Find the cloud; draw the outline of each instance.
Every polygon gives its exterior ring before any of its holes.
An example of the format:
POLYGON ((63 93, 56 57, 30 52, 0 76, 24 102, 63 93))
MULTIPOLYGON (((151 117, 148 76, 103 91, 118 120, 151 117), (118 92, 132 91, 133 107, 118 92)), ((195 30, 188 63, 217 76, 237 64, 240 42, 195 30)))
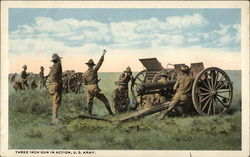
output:
POLYGON ((200 14, 194 14, 190 15, 169 17, 162 21, 154 17, 147 19, 142 20, 126 21, 117 22, 103 23, 97 21, 91 20, 79 20, 71 18, 68 18, 60 20, 53 20, 52 18, 44 17, 39 16, 34 18, 34 23, 27 25, 22 25, 18 27, 18 29, 10 33, 10 39, 52 39, 58 41, 64 42, 64 44, 69 44, 71 42, 78 43, 73 45, 79 46, 85 43, 119 44, 123 43, 127 43, 129 45, 135 42, 138 45, 146 45, 147 43, 151 43, 180 45, 184 42, 184 37, 180 33, 185 29, 190 27, 203 26, 209 22, 200 14), (158 42, 156 36, 166 36, 169 42, 158 42))
POLYGON ((169 24, 170 25, 180 28, 184 28, 191 27, 199 25, 204 25, 208 24, 208 21, 200 14, 197 13, 192 15, 187 15, 180 17, 181 16, 177 16, 166 18, 166 20, 169 24))
POLYGON ((160 20, 155 17, 141 20, 113 22, 104 23, 92 20, 79 20, 71 18, 67 18, 59 20, 55 20, 47 17, 35 17, 33 23, 29 24, 21 25, 14 31, 10 32, 9 48, 10 56, 10 72, 17 72, 23 64, 28 64, 30 71, 38 72, 40 66, 43 65, 48 68, 50 64, 51 55, 55 52, 57 52, 64 57, 63 61, 64 69, 74 69, 78 71, 83 71, 84 66, 84 62, 91 58, 97 61, 103 48, 107 48, 109 52, 101 71, 122 71, 125 66, 131 65, 136 71, 140 71, 143 67, 138 60, 139 58, 156 57, 163 63, 185 63, 203 61, 209 66, 217 66, 226 69, 240 69, 240 59, 239 54, 240 40, 240 24, 233 24, 227 25, 220 23, 212 30, 207 28, 210 22, 201 15, 196 13, 191 15, 167 17, 165 20, 160 20), (232 62, 239 64, 228 64, 232 62))

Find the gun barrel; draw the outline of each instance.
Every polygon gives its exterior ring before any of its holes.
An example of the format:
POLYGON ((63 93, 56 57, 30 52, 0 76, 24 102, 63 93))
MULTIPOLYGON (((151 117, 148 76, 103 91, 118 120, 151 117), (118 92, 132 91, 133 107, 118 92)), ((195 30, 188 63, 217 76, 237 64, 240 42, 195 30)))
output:
POLYGON ((176 81, 169 81, 165 82, 155 82, 147 83, 143 83, 139 85, 138 84, 137 91, 139 94, 143 94, 151 92, 155 90, 158 90, 166 88, 172 88, 174 85, 176 81))

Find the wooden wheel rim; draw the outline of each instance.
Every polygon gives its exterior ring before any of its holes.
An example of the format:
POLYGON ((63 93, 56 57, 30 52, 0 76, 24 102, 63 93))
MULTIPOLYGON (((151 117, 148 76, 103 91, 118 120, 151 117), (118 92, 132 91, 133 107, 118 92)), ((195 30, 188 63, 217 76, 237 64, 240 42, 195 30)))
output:
POLYGON ((134 101, 138 103, 136 98, 137 98, 136 86, 138 83, 142 83, 145 79, 146 75, 146 70, 142 70, 144 71, 139 72, 135 77, 131 84, 131 90, 132 96, 134 101))
POLYGON ((83 93, 84 89, 83 82, 83 73, 76 73, 72 75, 69 80, 68 83, 69 90, 74 93, 83 93))
POLYGON ((233 94, 233 88, 232 83, 228 75, 222 70, 216 67, 211 67, 206 69, 205 69, 199 73, 195 79, 192 90, 192 98, 194 106, 197 112, 202 115, 206 116, 213 115, 217 115, 225 113, 230 108, 232 100, 233 94), (220 95, 223 94, 225 95, 220 95))

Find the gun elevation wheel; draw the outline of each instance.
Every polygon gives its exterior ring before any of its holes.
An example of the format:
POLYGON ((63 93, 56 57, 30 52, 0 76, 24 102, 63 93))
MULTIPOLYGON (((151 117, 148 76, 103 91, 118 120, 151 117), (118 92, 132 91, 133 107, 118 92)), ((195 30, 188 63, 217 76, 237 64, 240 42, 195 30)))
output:
POLYGON ((233 94, 233 90, 232 83, 228 75, 222 70, 218 68, 214 67, 210 67, 210 68, 205 69, 198 74, 194 82, 192 92, 192 98, 194 106, 198 113, 205 116, 222 114, 226 112, 230 107, 232 100, 233 94))

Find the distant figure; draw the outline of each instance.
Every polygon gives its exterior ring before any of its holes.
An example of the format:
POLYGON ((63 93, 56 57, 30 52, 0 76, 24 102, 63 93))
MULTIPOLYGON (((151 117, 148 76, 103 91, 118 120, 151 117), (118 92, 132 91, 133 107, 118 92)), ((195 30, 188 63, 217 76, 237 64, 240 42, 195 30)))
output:
POLYGON ((90 59, 87 63, 88 69, 84 74, 84 78, 83 76, 84 83, 86 86, 86 93, 87 97, 88 111, 90 115, 92 115, 92 111, 93 101, 94 97, 98 98, 100 100, 104 103, 106 108, 111 116, 113 113, 109 104, 108 100, 102 92, 101 94, 101 89, 99 88, 98 83, 99 82, 97 72, 101 66, 104 60, 104 56, 106 52, 106 50, 103 50, 103 53, 96 66, 92 59, 90 59))
POLYGON ((22 85, 22 89, 24 89, 24 90, 29 88, 27 81, 27 77, 30 75, 25 71, 27 70, 27 66, 25 64, 23 67, 23 71, 21 73, 21 79, 22 85))
POLYGON ((15 90, 15 91, 19 91, 23 90, 22 84, 21 80, 15 80, 12 85, 15 90))
POLYGON ((192 100, 191 96, 192 88, 194 82, 194 78, 190 75, 190 68, 186 65, 182 67, 181 68, 181 72, 183 73, 183 77, 182 77, 178 80, 176 82, 173 88, 177 91, 176 92, 169 105, 168 109, 164 111, 161 117, 161 119, 164 119, 165 116, 176 107, 177 107, 177 113, 178 111, 181 115, 185 116, 186 113, 190 106, 192 100), (183 105, 184 106, 179 106, 180 104, 181 102, 183 105))
POLYGON ((50 69, 49 75, 51 82, 50 86, 49 87, 49 92, 51 96, 52 100, 52 123, 54 124, 58 124, 59 120, 58 119, 58 110, 61 103, 62 95, 62 70, 61 61, 61 57, 58 56, 58 54, 53 54, 52 56, 52 60, 50 60, 54 63, 50 69))
POLYGON ((17 73, 15 73, 11 75, 10 77, 10 81, 12 84, 15 80, 17 73))
POLYGON ((45 79, 44 72, 44 67, 42 66, 40 67, 39 78, 39 82, 40 90, 43 88, 45 79))

